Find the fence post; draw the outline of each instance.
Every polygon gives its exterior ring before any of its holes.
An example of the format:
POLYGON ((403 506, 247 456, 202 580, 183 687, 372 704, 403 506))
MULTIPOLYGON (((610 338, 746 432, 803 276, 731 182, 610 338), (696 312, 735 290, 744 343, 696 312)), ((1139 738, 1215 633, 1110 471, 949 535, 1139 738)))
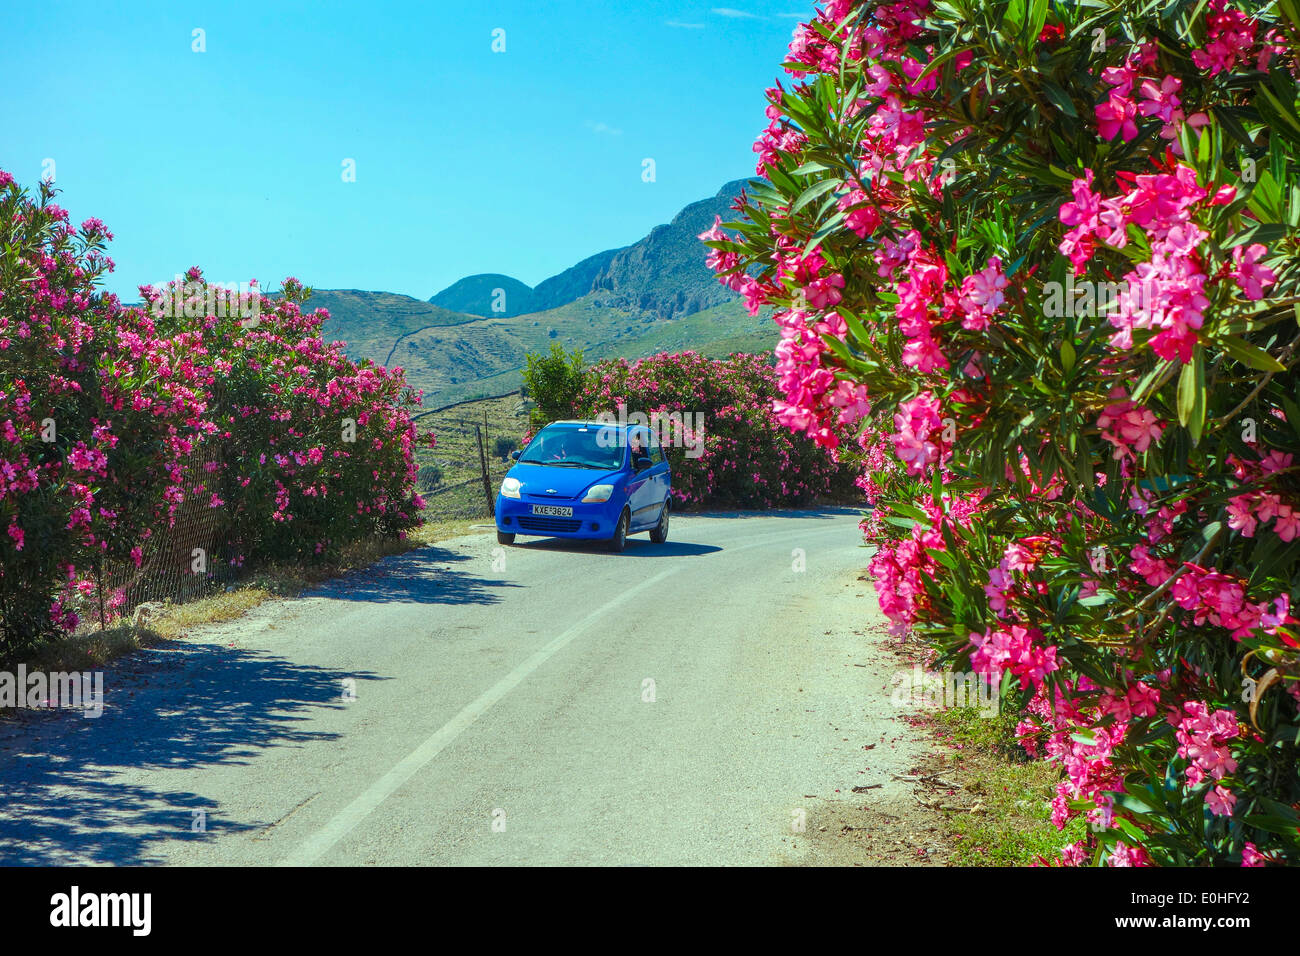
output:
POLYGON ((489 476, 482 428, 476 424, 476 436, 478 448, 483 486, 487 508, 488 517, 494 517, 494 503, 491 491, 491 484, 489 476))
POLYGON ((99 614, 101 631, 106 630, 106 622, 103 591, 103 557, 101 552, 97 557, 96 586, 96 590, 98 597, 99 614))

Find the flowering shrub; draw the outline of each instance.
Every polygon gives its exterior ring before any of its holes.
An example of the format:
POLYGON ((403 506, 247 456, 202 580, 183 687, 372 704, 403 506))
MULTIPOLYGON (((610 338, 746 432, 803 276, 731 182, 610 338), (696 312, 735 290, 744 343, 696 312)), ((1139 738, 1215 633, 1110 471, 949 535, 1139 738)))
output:
POLYGON ((73 227, 45 181, 30 199, 5 171, 0 175, 0 651, 23 645, 45 632, 75 625, 74 603, 90 586, 79 571, 104 558, 126 561, 151 524, 156 501, 173 492, 183 459, 211 427, 204 422, 205 386, 185 369, 186 340, 154 341, 147 320, 94 290, 95 280, 113 265, 103 249, 112 236, 97 219, 73 227))
POLYGON ((841 498, 852 490, 853 466, 836 463, 830 454, 802 436, 792 434, 777 423, 770 407, 778 392, 774 371, 758 356, 738 354, 714 361, 694 352, 658 355, 630 363, 623 359, 607 360, 588 369, 585 386, 575 401, 573 415, 591 418, 603 412, 617 416, 621 403, 628 414, 661 415, 670 423, 671 441, 664 444, 673 472, 673 495, 677 504, 691 506, 717 505, 760 508, 809 502, 818 498, 841 498))
POLYGON ((705 233, 713 266, 752 308, 777 308, 780 421, 833 449, 849 423, 869 471, 860 484, 878 507, 863 529, 878 548, 870 567, 893 632, 927 638, 939 660, 1001 678, 1004 702, 1021 707, 1020 739, 1028 752, 1063 768, 1052 815, 1059 826, 1086 813, 1094 835, 1063 849, 1060 862, 1120 865, 1300 863, 1300 626, 1291 605, 1300 595, 1300 377, 1297 373, 1300 225, 1294 202, 1300 137, 1296 53, 1300 16, 1292 0, 1258 16, 1218 0, 1086 5, 960 0, 832 1, 796 33, 785 68, 796 82, 769 90, 769 126, 755 145, 762 177, 737 206, 746 219, 705 233))
MULTIPOLYGON (((300 305, 311 293, 290 277, 271 307, 264 302, 256 317, 168 314, 155 318, 157 335, 188 337, 190 361, 205 363, 209 388, 208 421, 214 426, 210 440, 222 450, 207 467, 212 481, 198 490, 215 506, 228 508, 232 562, 264 561, 332 553, 342 544, 373 534, 398 534, 417 523, 423 503, 413 491, 417 470, 413 451, 419 439, 411 415, 419 399, 405 384, 401 368, 391 370, 347 358, 343 342, 324 344, 321 334, 327 311, 303 312, 300 305)), ((199 269, 190 269, 180 300, 215 301, 199 269)), ((158 303, 177 299, 175 283, 163 290, 142 287, 146 313, 165 311, 158 303)))
MULTIPOLYGON (((144 288, 144 308, 126 308, 94 287, 113 262, 103 253, 111 234, 95 218, 73 227, 45 181, 32 197, 0 170, 0 655, 17 653, 42 635, 70 630, 78 623, 77 607, 95 586, 89 575, 105 560, 141 564, 146 544, 156 529, 170 524, 187 496, 200 495, 207 507, 224 509, 230 554, 214 556, 231 563, 321 553, 366 534, 395 534, 415 523, 421 503, 412 491, 416 434, 408 412, 418 400, 405 386, 401 372, 348 361, 339 342, 327 346, 319 338, 325 312, 302 313, 298 304, 309 291, 287 279, 283 295, 254 321, 213 315, 207 310, 154 308, 160 292, 144 288), (193 480, 194 461, 202 462, 202 480, 193 480)), ((210 302, 199 270, 190 270, 190 298, 210 302)))

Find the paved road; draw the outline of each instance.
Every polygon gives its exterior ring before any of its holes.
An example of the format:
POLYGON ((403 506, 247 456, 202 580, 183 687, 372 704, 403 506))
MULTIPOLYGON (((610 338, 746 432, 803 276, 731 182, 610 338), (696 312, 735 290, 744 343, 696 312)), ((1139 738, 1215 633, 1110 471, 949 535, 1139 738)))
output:
POLYGON ((907 769, 910 748, 874 754, 866 777, 863 744, 901 731, 885 687, 889 665, 864 635, 878 616, 869 586, 858 579, 867 560, 852 510, 676 518, 665 546, 637 535, 622 556, 542 538, 501 549, 486 532, 413 552, 161 648, 131 656, 106 673, 103 717, 31 713, 0 733, 0 863, 364 864, 760 864, 799 862, 803 844, 794 825, 811 800, 907 769))

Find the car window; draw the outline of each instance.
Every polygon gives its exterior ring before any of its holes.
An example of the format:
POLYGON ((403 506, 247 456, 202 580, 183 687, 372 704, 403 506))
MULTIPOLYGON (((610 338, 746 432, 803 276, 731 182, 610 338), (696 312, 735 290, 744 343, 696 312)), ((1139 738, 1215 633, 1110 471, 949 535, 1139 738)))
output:
POLYGON ((650 437, 648 432, 643 429, 638 429, 629 430, 629 448, 633 449, 632 455, 649 455, 650 437))
POLYGON ((519 462, 524 463, 562 467, 616 469, 622 467, 624 455, 623 443, 619 441, 610 441, 607 433, 599 427, 581 427, 557 425, 550 425, 540 431, 520 457, 519 462))

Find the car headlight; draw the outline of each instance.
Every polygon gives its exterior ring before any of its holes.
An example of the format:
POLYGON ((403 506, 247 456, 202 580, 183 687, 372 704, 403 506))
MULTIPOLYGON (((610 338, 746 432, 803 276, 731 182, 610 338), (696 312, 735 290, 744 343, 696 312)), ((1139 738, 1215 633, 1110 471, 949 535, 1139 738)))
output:
POLYGON ((507 477, 502 480, 500 490, 500 494, 505 497, 520 499, 521 485, 518 479, 511 477, 507 477))
POLYGON ((608 501, 613 494, 614 490, 614 485, 610 484, 597 484, 590 488, 583 499, 583 502, 603 502, 608 501))

